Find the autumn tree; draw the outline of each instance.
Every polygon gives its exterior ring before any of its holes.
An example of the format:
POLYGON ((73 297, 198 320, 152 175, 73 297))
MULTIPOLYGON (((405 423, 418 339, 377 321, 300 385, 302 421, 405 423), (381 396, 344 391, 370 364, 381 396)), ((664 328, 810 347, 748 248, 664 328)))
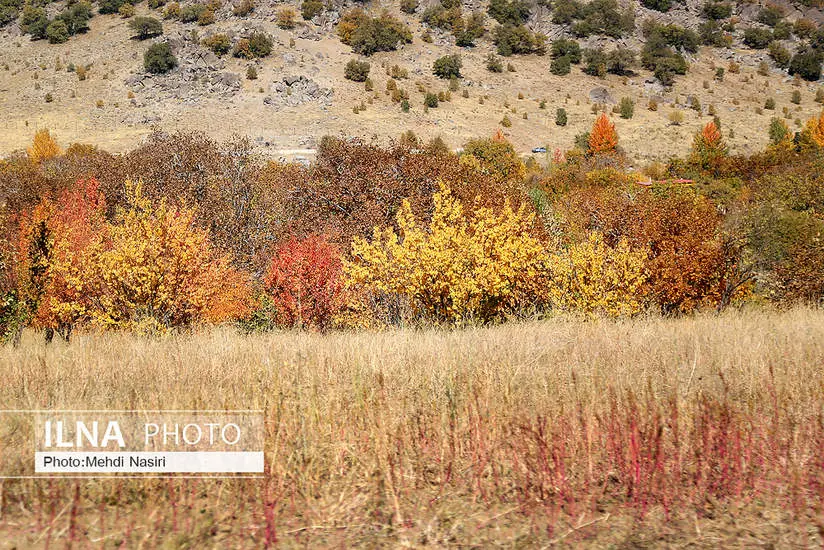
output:
POLYGON ((819 116, 815 117, 815 116, 808 120, 802 132, 802 137, 818 148, 824 147, 824 110, 819 116))
POLYGON ((32 146, 27 149, 28 157, 32 163, 39 163, 61 155, 61 150, 54 139, 50 134, 49 130, 45 128, 36 132, 33 141, 32 146))
POLYGON ((434 196, 434 213, 427 228, 414 216, 409 201, 404 202, 397 216, 398 232, 391 228, 376 228, 371 241, 357 237, 352 244, 353 260, 344 265, 348 285, 366 288, 375 295, 390 296, 408 305, 416 317, 449 324, 475 321, 489 322, 505 318, 526 308, 538 307, 546 301, 546 273, 547 255, 541 242, 530 234, 534 216, 524 207, 514 211, 508 204, 497 211, 482 207, 470 212, 444 185, 434 196))
POLYGON ((705 170, 717 168, 717 164, 719 160, 727 156, 728 149, 715 122, 710 121, 695 135, 689 161, 705 170))
POLYGON ((614 123, 610 122, 606 114, 602 113, 596 120, 589 135, 588 150, 591 155, 610 154, 616 152, 618 141, 618 137, 614 123))
POLYGON ((589 316, 603 315, 613 317, 634 315, 640 312, 644 303, 643 291, 647 276, 645 265, 647 254, 646 249, 632 249, 627 239, 622 237, 614 247, 607 245, 599 232, 591 232, 586 239, 553 256, 550 265, 550 293, 553 306, 565 311, 579 312, 589 316))
POLYGON ((337 246, 331 244, 322 236, 312 235, 304 239, 292 238, 278 246, 272 259, 264 279, 264 286, 271 299, 275 325, 281 326, 325 330, 331 326, 335 317, 343 306, 342 269, 341 253, 337 246))
POLYGON ((164 200, 154 203, 141 195, 141 185, 127 183, 129 207, 120 209, 108 230, 106 246, 99 256, 100 295, 95 313, 95 322, 104 327, 133 329, 143 332, 158 332, 173 327, 184 327, 202 323, 217 323, 243 317, 251 310, 247 277, 232 266, 231 257, 214 249, 207 232, 196 225, 193 209, 172 207, 164 200))

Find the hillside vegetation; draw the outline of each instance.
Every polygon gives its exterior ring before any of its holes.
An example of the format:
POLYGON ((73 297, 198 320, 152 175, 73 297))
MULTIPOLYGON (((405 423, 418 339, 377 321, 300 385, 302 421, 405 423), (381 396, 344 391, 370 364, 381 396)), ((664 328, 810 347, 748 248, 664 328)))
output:
POLYGON ((4 131, 0 139, 2 153, 25 146, 36 130, 48 127, 70 141, 87 140, 114 152, 134 147, 154 129, 207 131, 214 139, 228 139, 233 133, 249 136, 257 149, 271 157, 292 156, 294 150, 315 150, 322 135, 344 133, 385 144, 402 128, 414 128, 426 140, 441 135, 453 149, 479 133, 491 134, 501 127, 520 154, 539 146, 567 149, 602 110, 620 115, 623 97, 639 107, 617 123, 635 162, 686 154, 691 134, 716 115, 725 123, 725 137, 735 152, 750 155, 767 144, 762 129, 776 109, 793 130, 818 111, 824 95, 819 86, 824 39, 818 26, 822 15, 816 4, 788 3, 758 5, 742 2, 592 1, 559 0, 553 3, 506 0, 483 3, 438 2, 362 3, 335 2, 265 3, 253 1, 190 3, 152 1, 134 4, 119 1, 30 4, 7 0, 1 11, 0 44, 6 53, 2 65, 4 131), (349 61, 364 64, 356 79, 345 71, 349 61), (566 109, 567 123, 555 125, 556 109, 566 109))

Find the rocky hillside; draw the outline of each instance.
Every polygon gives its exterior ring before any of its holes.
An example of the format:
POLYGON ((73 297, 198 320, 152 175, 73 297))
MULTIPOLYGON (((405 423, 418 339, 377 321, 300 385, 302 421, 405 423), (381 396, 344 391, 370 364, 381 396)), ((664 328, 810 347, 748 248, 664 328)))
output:
POLYGON ((132 147, 154 128, 203 130, 218 138, 247 134, 263 152, 272 156, 309 156, 323 134, 344 135, 387 141, 410 129, 423 138, 440 136, 455 149, 469 138, 501 128, 519 150, 567 148, 591 125, 597 112, 605 110, 615 118, 623 146, 640 162, 684 152, 697 128, 716 116, 734 151, 749 152, 764 146, 771 117, 782 117, 792 129, 821 109, 824 93, 818 91, 824 43, 823 12, 813 5, 659 0, 633 2, 557 0, 532 2, 515 0, 366 3, 306 1, 295 4, 242 0, 196 4, 150 0, 132 5, 121 0, 75 1, 20 5, 19 0, 2 0, 0 39, 0 104, 3 114, 0 153, 7 154, 26 145, 37 128, 49 127, 61 143, 88 142, 115 151, 132 147))

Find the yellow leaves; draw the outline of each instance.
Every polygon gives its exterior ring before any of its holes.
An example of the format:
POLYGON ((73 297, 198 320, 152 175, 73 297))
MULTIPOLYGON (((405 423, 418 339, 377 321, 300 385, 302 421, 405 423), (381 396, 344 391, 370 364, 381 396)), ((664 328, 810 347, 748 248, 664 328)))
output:
POLYGON ((805 125, 804 132, 818 147, 824 147, 824 111, 819 116, 810 118, 805 125))
POLYGON ((362 285, 375 294, 388 294, 405 299, 417 313, 436 321, 453 323, 472 320, 491 321, 542 302, 546 287, 543 278, 546 272, 547 255, 540 241, 530 235, 533 216, 523 207, 515 212, 508 204, 498 213, 482 207, 471 213, 465 213, 463 204, 452 196, 449 187, 442 186, 440 192, 435 194, 433 217, 428 227, 422 227, 415 218, 408 202, 404 202, 397 216, 398 234, 390 228, 375 229, 371 242, 358 237, 352 242, 353 261, 344 265, 348 286, 362 285))
POLYGON ((33 163, 38 163, 61 155, 61 150, 54 139, 50 134, 48 129, 43 129, 36 132, 33 141, 32 146, 27 149, 28 158, 33 163))
POLYGON ((632 250, 626 240, 621 240, 614 249, 606 245, 601 234, 592 232, 586 241, 571 246, 567 251, 552 258, 551 267, 552 280, 550 294, 554 306, 567 311, 580 311, 589 316, 604 315, 612 317, 633 315, 641 311, 642 304, 639 298, 646 278, 644 265, 647 255, 645 251, 632 250))
POLYGON ((101 325, 130 328, 146 325, 145 317, 154 318, 153 331, 161 327, 187 325, 200 322, 219 322, 245 315, 250 306, 248 284, 244 276, 232 267, 228 256, 217 254, 212 248, 207 233, 196 226, 193 210, 172 208, 164 200, 155 205, 142 196, 139 184, 127 184, 130 208, 120 212, 110 228, 107 248, 99 257, 101 283, 103 290, 96 319, 101 325))

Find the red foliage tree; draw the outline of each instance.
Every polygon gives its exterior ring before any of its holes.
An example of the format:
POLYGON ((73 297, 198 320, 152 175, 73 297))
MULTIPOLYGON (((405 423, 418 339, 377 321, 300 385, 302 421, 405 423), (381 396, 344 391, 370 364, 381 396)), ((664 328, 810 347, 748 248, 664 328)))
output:
POLYGON ((301 240, 292 238, 278 246, 264 280, 264 285, 272 300, 276 324, 283 326, 324 330, 330 326, 335 316, 343 307, 341 274, 342 266, 340 250, 321 236, 313 235, 301 240))

